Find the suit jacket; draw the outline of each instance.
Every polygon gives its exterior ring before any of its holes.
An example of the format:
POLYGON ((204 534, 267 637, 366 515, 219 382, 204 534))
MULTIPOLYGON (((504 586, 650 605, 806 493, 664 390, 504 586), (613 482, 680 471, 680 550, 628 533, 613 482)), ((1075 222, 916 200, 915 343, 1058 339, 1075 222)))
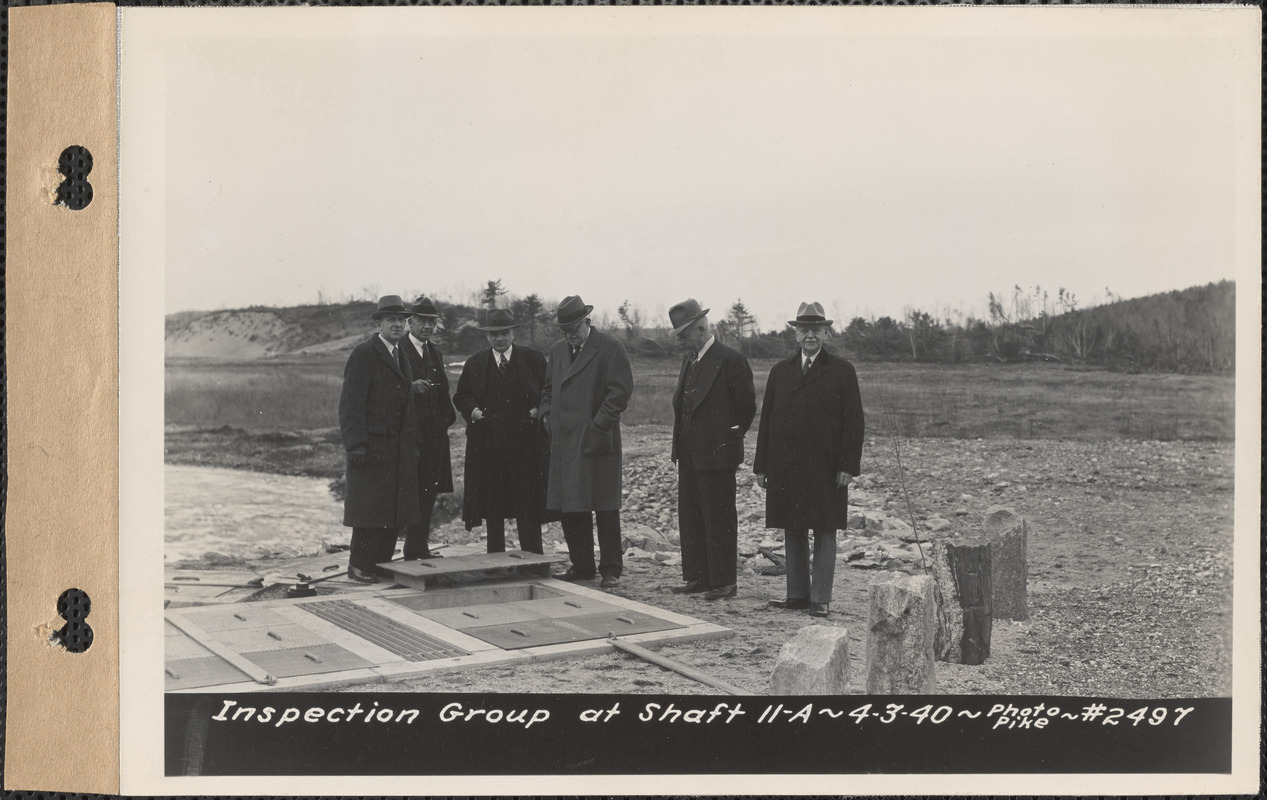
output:
POLYGON ((429 341, 425 345, 430 363, 424 367, 423 359, 407 334, 401 340, 413 377, 430 380, 433 386, 424 394, 415 392, 413 398, 418 430, 422 445, 419 467, 419 484, 434 487, 440 494, 454 491, 448 429, 456 420, 456 413, 450 395, 450 387, 442 356, 435 344, 429 341))
POLYGON ((560 340, 551 348, 541 402, 541 415, 548 415, 547 426, 551 438, 547 507, 564 512, 620 510, 622 498, 622 460, 620 418, 627 406, 633 389, 631 366, 623 345, 612 337, 596 329, 592 329, 574 363, 566 340, 560 340))
POLYGON ((761 413, 753 471, 767 476, 766 507, 766 527, 775 528, 844 529, 847 522, 847 488, 835 487, 837 472, 860 475, 860 459, 863 446, 864 414, 854 366, 844 359, 822 349, 807 375, 802 375, 800 350, 792 358, 776 363, 769 373, 761 413))
POLYGON ((546 358, 540 353, 524 346, 515 346, 504 384, 500 381, 492 347, 477 354, 465 361, 453 402, 467 422, 463 520, 470 526, 480 524, 490 511, 490 499, 499 490, 508 490, 512 516, 518 519, 543 517, 545 494, 545 460, 548 447, 543 429, 529 416, 529 411, 538 406, 546 376, 546 358), (511 485, 507 487, 492 487, 494 459, 508 462, 511 485), (484 415, 478 422, 470 419, 475 408, 481 408, 484 415))
POLYGON ((671 459, 675 462, 685 453, 689 453, 693 468, 697 470, 735 470, 744 460, 744 437, 754 418, 756 409, 755 392, 752 371, 746 358, 741 353, 715 340, 695 366, 694 390, 688 398, 686 391, 688 371, 691 367, 691 356, 684 356, 673 397, 674 425, 671 459))
POLYGON ((353 349, 346 364, 339 406, 340 426, 345 450, 361 445, 367 447, 364 466, 348 465, 344 525, 358 527, 398 527, 420 521, 417 471, 419 443, 411 388, 412 376, 407 359, 402 364, 392 356, 381 338, 376 333, 353 349))

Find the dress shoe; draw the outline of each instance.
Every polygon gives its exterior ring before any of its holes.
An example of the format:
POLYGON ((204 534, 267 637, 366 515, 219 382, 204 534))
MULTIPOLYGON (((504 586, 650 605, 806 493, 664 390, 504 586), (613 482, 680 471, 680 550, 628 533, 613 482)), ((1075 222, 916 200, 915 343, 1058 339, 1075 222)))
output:
POLYGON ((603 588, 613 588, 619 585, 619 578, 616 576, 606 575, 601 578, 600 586, 603 588))
POLYGON ((420 561, 423 560, 440 558, 444 557, 441 554, 433 552, 428 552, 418 557, 420 561))
POLYGON ((704 595, 704 599, 709 600, 715 600, 731 598, 736 596, 737 592, 737 587, 735 583, 730 585, 708 590, 704 595))
POLYGON ((672 588, 671 587, 670 592, 676 594, 691 594, 707 592, 708 588, 702 581, 693 580, 672 588))
POLYGON ((768 604, 771 607, 780 609, 799 610, 809 609, 811 604, 808 599, 794 599, 791 598, 782 600, 770 600, 768 604))
POLYGON ((815 603, 810 605, 807 612, 810 616, 825 618, 829 616, 829 604, 819 604, 815 603))
POLYGON ((348 567, 347 577, 352 581, 364 584, 374 584, 379 582, 379 578, 371 572, 354 567, 348 567))
POLYGON ((569 568, 564 572, 551 576, 556 579, 570 582, 586 580, 591 580, 596 576, 592 572, 587 574, 579 573, 573 568, 569 568))

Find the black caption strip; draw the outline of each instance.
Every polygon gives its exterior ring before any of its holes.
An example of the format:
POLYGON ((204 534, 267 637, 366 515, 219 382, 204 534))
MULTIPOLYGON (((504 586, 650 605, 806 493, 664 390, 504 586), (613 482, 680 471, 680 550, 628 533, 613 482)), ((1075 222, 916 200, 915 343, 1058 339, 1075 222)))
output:
POLYGON ((572 695, 501 695, 256 693, 166 695, 166 769, 168 775, 475 775, 1056 773, 1230 773, 1231 698, 1140 700, 1065 697, 929 696, 751 697, 572 695))

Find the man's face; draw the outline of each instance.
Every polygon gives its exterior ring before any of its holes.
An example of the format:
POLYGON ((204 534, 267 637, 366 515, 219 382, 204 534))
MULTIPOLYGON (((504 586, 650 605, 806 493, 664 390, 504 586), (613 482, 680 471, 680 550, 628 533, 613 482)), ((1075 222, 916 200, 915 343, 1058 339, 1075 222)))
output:
POLYGON ((395 343, 405 335, 407 315, 391 315, 380 318, 379 323, 379 331, 383 338, 390 342, 395 343))
POLYGON ((561 331, 569 344, 573 347, 578 347, 582 346, 589 332, 589 326, 588 319, 581 320, 566 326, 561 326, 561 331))
POLYGON ((700 324, 694 323, 677 335, 679 349, 685 352, 694 352, 698 353, 699 350, 707 340, 708 335, 700 324))
POLYGON ((511 329, 496 331, 486 331, 486 337, 493 350, 499 353, 503 353, 509 349, 514 337, 514 330, 511 329))
POLYGON ((796 326, 796 339, 805 355, 812 358, 818 353, 829 334, 829 330, 826 326, 820 325, 809 326, 805 325, 796 326))
POLYGON ((409 318, 409 325, 412 332, 415 337, 422 341, 427 341, 434 331, 436 326, 436 318, 430 317, 426 317, 414 315, 409 318))

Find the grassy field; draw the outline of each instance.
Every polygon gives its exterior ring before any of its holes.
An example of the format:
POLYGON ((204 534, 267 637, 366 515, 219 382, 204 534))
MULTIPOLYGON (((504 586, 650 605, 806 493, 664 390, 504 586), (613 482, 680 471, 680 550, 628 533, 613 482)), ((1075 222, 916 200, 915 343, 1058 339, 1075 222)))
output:
MULTIPOLYGON (((1234 378, 1164 374, 1131 374, 1069 368, 1062 365, 934 365, 861 363, 857 365, 869 432, 882 433, 894 426, 903 437, 1055 439, 1096 440, 1120 438, 1142 440, 1229 440, 1233 439, 1234 378)), ((276 431, 313 430, 338 427, 337 410, 345 354, 238 361, 169 360, 166 370, 165 421, 170 424, 276 431)), ((671 424, 671 398, 678 371, 677 360, 635 359, 635 392, 624 418, 628 425, 671 424)), ((773 360, 753 361, 759 403, 773 360)), ((454 387, 460 367, 449 370, 454 387)))

